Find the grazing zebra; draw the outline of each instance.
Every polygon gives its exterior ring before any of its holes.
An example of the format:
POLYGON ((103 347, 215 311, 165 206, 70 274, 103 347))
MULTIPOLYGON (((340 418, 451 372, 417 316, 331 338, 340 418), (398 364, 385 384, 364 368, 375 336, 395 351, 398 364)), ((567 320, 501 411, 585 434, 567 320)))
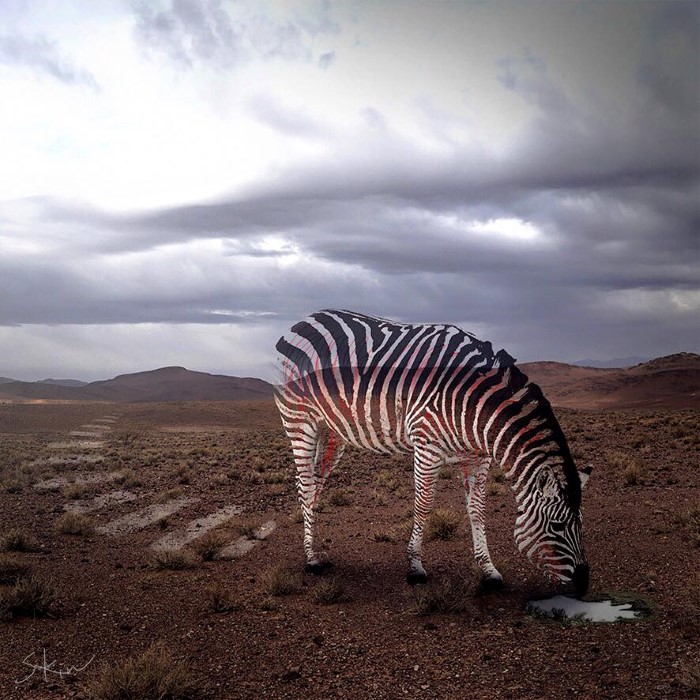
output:
POLYGON ((444 464, 461 464, 476 559, 486 582, 498 586, 503 580, 490 558, 485 531, 485 485, 491 462, 500 464, 514 491, 518 506, 514 535, 517 547, 555 582, 572 582, 580 595, 588 589, 589 570, 583 550, 580 506, 582 487, 589 473, 577 471, 560 426, 539 387, 529 381, 505 350, 494 353, 490 345, 450 324, 401 324, 344 310, 321 310, 293 326, 290 333, 276 343, 285 377, 275 396, 285 430, 291 442, 297 471, 296 482, 304 520, 304 547, 309 570, 319 570, 329 565, 324 553, 317 553, 313 546, 314 509, 327 479, 342 456, 346 443, 379 453, 414 453, 414 525, 408 548, 410 584, 427 580, 421 559, 422 533, 433 503, 438 472, 444 464))

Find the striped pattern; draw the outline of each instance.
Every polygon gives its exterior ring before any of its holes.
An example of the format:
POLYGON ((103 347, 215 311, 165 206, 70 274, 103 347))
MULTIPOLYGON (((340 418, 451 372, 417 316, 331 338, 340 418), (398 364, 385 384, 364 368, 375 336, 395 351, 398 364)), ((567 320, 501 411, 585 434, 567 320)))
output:
POLYGON ((290 438, 297 470, 297 486, 304 518, 304 548, 310 568, 324 566, 325 557, 313 549, 314 508, 327 480, 348 443, 378 453, 414 453, 414 526, 409 545, 409 579, 416 582, 426 577, 421 558, 422 534, 433 503, 437 473, 445 463, 462 465, 477 563, 488 580, 502 580, 489 555, 484 520, 485 484, 491 462, 499 463, 511 482, 520 509, 514 536, 520 550, 557 581, 588 578, 581 538, 581 480, 553 412, 537 385, 530 383, 504 350, 494 353, 491 344, 448 324, 401 324, 348 311, 323 310, 296 324, 277 344, 284 377, 275 397, 285 430, 290 438))

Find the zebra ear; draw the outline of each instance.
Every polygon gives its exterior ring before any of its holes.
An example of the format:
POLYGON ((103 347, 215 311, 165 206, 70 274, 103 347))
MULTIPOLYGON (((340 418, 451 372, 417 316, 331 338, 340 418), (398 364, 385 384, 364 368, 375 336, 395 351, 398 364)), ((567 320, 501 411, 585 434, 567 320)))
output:
POLYGON ((583 469, 578 471, 579 476, 581 484, 581 488, 585 487, 585 486, 589 479, 592 471, 592 465, 588 465, 583 469))

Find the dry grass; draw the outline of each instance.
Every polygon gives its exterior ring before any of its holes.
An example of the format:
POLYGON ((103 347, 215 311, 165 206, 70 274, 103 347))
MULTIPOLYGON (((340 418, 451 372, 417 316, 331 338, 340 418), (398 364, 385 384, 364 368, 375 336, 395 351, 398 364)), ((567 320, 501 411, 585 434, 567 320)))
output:
POLYGON ((0 619, 19 616, 34 617, 51 615, 55 610, 57 599, 56 591, 52 584, 45 579, 33 574, 25 576, 20 576, 12 586, 0 593, 0 619))
POLYGON ((296 572, 284 567, 276 567, 266 571, 261 577, 260 583, 262 591, 270 596, 280 596, 293 594, 299 592, 302 586, 301 576, 296 572))
POLYGON ((303 512, 301 507, 297 507, 290 515, 290 520, 294 523, 299 524, 303 523, 303 512))
POLYGON ((186 548, 168 547, 163 547, 154 550, 151 556, 155 567, 159 570, 181 570, 193 568, 198 565, 199 560, 192 550, 186 548))
POLYGON ((317 604, 326 605, 337 604, 346 600, 345 591, 343 585, 335 578, 320 581, 313 589, 310 596, 312 601, 317 604))
POLYGON ((330 505, 335 506, 347 506, 352 505, 353 501, 352 495, 347 491, 343 489, 337 489, 331 491, 329 495, 328 501, 330 505))
POLYGON ((56 525, 59 531, 64 534, 79 536, 90 536, 94 534, 95 530, 95 524, 92 518, 82 514, 73 512, 68 512, 59 518, 56 525))
POLYGON ((35 537, 26 531, 21 529, 13 529, 6 532, 0 539, 0 549, 4 551, 28 552, 37 550, 39 546, 35 537))
POLYGON ((413 590, 415 613, 419 615, 442 614, 457 614, 465 611, 475 593, 475 586, 470 581, 459 578, 441 580, 424 585, 416 586, 413 590))
POLYGON ((430 514, 426 528, 426 539, 431 540, 439 539, 442 540, 450 540, 454 538, 462 521, 462 516, 449 509, 436 509, 430 514))
POLYGON ((693 504, 686 510, 678 515, 676 519, 678 524, 685 529, 692 542, 696 547, 700 547, 700 502, 693 504))
POLYGON ((69 500, 77 500, 82 498, 88 494, 91 490, 89 486, 83 483, 75 483, 65 486, 61 491, 62 496, 69 500))
POLYGON ((375 531, 372 535, 373 541, 378 542, 394 542, 395 540, 391 533, 384 531, 375 531))
POLYGON ((195 697, 195 685, 189 669, 185 663, 176 659, 172 653, 161 643, 156 643, 138 657, 105 665, 98 676, 88 688, 88 696, 94 700, 187 700, 195 697))
POLYGON ((137 487, 142 485, 142 481, 132 469, 124 469, 119 473, 115 479, 115 483, 129 487, 137 487))
POLYGON ((21 578, 28 576, 31 569, 30 565, 11 555, 0 555, 0 585, 14 585, 21 578))
POLYGON ((209 588, 205 592, 205 607, 207 611, 215 613, 228 613, 240 608, 240 604, 236 596, 228 589, 220 585, 217 585, 209 588))
POLYGON ((223 530, 211 530, 196 540, 192 546, 195 552, 205 561, 211 561, 215 559, 228 542, 229 538, 223 530))

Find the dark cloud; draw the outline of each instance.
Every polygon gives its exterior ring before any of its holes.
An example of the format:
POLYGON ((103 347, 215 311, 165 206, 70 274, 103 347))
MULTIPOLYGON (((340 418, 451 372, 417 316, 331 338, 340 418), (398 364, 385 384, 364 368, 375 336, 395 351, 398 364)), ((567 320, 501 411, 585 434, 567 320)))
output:
POLYGON ((0 64, 10 65, 29 68, 41 74, 48 75, 64 84, 73 85, 83 85, 95 90, 99 90, 99 86, 95 78, 89 71, 75 66, 68 56, 63 53, 57 43, 52 41, 41 35, 31 37, 19 35, 0 35, 0 64))

